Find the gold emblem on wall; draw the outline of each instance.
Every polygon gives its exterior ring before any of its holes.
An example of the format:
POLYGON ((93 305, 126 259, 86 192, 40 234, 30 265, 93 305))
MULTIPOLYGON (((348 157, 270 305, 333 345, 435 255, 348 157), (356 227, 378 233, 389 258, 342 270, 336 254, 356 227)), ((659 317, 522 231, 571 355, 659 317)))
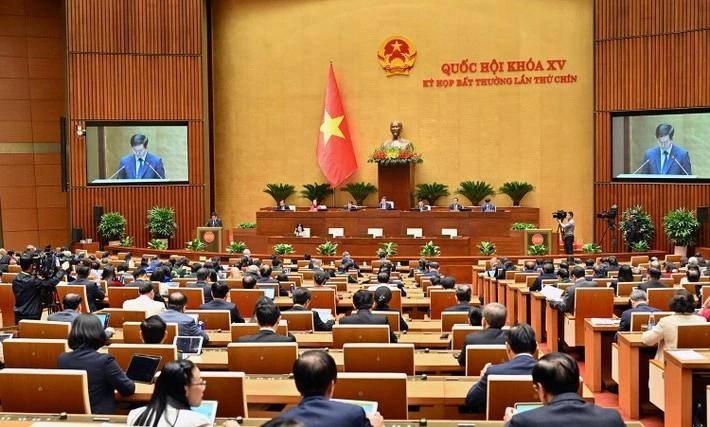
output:
POLYGON ((408 75, 415 62, 417 53, 416 49, 410 40, 402 36, 392 36, 384 40, 378 52, 378 58, 381 66, 388 77, 394 75, 408 75))

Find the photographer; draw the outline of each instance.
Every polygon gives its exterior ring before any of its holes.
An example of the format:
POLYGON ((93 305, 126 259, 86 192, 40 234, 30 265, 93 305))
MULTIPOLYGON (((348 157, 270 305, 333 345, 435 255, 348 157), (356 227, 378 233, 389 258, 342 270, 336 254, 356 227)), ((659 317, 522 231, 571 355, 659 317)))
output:
POLYGON ((573 254, 574 233, 575 225, 574 219, 574 215, 572 211, 568 211, 565 220, 564 224, 558 216, 557 220, 563 235, 564 245, 564 249, 566 254, 573 254))
POLYGON ((22 271, 15 277, 12 283, 12 287, 15 298, 15 305, 14 309, 16 323, 23 319, 36 320, 40 320, 43 308, 42 304, 44 295, 53 292, 54 288, 66 274, 65 269, 70 268, 66 261, 54 274, 49 277, 44 278, 36 273, 37 264, 42 261, 40 253, 25 252, 20 257, 20 266, 22 271))

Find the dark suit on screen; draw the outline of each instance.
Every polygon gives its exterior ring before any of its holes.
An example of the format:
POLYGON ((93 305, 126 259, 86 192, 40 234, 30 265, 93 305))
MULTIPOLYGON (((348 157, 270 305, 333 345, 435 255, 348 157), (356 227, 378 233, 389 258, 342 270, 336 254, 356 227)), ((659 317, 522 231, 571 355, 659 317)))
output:
POLYGON ((153 153, 147 152, 145 156, 143 164, 137 172, 136 167, 136 158, 134 154, 129 154, 121 158, 118 168, 121 171, 116 175, 116 179, 166 179, 165 171, 162 159, 153 153))
POLYGON ((296 419, 308 427, 371 427, 371 424, 366 416, 364 411, 361 407, 354 405, 330 400, 323 396, 310 396, 302 399, 298 405, 282 414, 281 417, 296 419))
POLYGON ((642 164, 646 163, 638 173, 645 174, 685 175, 692 175, 691 165, 688 151, 680 146, 673 144, 670 151, 667 159, 664 163, 663 168, 661 168, 661 162, 662 152, 659 146, 646 150, 642 164))
POLYGON ((506 362, 496 365, 489 366, 484 375, 480 378, 478 382, 474 384, 467 394, 465 402, 465 406, 473 412, 484 412, 486 408, 488 375, 531 375, 536 360, 531 354, 523 353, 506 362))
POLYGON ((295 337, 289 333, 287 336, 280 335, 273 331, 268 329, 262 329, 256 334, 239 337, 238 342, 243 343, 270 342, 296 342, 295 337))
POLYGON ((461 352, 459 354, 458 361, 461 366, 465 366, 466 359, 466 347, 469 345, 486 345, 505 344, 508 336, 508 331, 496 328, 489 327, 479 332, 470 333, 465 337, 461 352))
POLYGON ((586 403, 577 393, 563 393, 554 397, 548 405, 519 414, 514 415, 508 423, 507 427, 532 427, 567 426, 602 427, 621 427, 626 426, 617 410, 602 408, 594 404, 586 403))
POLYGON ((245 320, 241 316, 239 311, 235 304, 226 301, 221 299, 214 299, 211 301, 203 304, 199 306, 200 310, 230 310, 230 318, 232 323, 245 323, 245 320))

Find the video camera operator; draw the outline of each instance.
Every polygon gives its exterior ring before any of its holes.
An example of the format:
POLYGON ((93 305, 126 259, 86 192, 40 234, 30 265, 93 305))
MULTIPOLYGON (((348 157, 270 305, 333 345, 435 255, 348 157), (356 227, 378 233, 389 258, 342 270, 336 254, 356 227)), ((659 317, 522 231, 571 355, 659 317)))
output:
POLYGON ((556 218, 563 236, 564 246, 564 250, 566 254, 573 254, 574 233, 575 229, 574 215, 572 211, 568 211, 564 218, 559 218, 563 215, 556 216, 556 218), (566 219, 566 222, 562 223, 562 219, 566 219))
MULTIPOLYGON (((14 310, 16 323, 23 319, 40 320, 43 309, 43 298, 49 293, 53 293, 55 287, 66 274, 69 264, 65 262, 58 268, 48 268, 46 260, 49 255, 38 252, 25 252, 20 256, 19 263, 22 271, 13 279, 12 287, 15 298, 15 305, 14 310)), ((49 261, 55 261, 53 257, 49 261)))

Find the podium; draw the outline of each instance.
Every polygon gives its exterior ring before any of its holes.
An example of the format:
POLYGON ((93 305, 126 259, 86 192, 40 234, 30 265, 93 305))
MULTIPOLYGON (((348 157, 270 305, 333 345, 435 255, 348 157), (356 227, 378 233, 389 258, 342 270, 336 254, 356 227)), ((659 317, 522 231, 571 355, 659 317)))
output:
POLYGON ((414 183, 414 163, 410 163, 398 165, 391 165, 385 166, 378 163, 378 188, 379 198, 386 196, 389 201, 393 201, 395 205, 395 209, 404 210, 408 210, 416 205, 413 201, 414 183))
POLYGON ((197 238, 201 241, 206 244, 206 252, 222 252, 226 249, 222 245, 222 227, 197 227, 197 238))
POLYGON ((532 245, 544 245, 548 251, 544 254, 546 255, 555 254, 556 240, 553 242, 553 234, 551 229, 523 229, 524 236, 523 253, 528 255, 528 248, 532 245))

